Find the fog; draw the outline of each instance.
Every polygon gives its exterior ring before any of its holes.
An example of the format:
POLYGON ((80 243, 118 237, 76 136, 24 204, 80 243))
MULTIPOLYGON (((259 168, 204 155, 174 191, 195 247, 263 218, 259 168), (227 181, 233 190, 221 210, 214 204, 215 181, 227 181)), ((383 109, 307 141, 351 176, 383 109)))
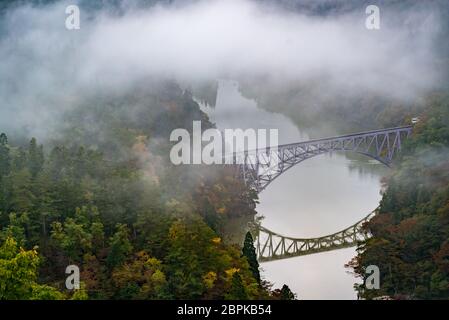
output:
POLYGON ((242 0, 212 1, 180 1, 171 5, 157 5, 136 9, 138 1, 124 2, 119 11, 107 6, 93 11, 81 3, 81 29, 70 31, 65 28, 65 7, 75 1, 36 6, 26 5, 16 6, 5 12, 0 24, 0 108, 2 112, 0 127, 3 131, 24 130, 29 134, 44 137, 61 111, 78 106, 86 96, 94 94, 115 94, 126 91, 148 79, 174 79, 186 85, 222 78, 262 78, 278 85, 324 79, 328 93, 342 89, 349 91, 367 91, 400 99, 416 98, 437 86, 441 75, 434 63, 438 54, 437 41, 440 30, 440 16, 430 5, 425 9, 395 12, 380 6, 386 17, 381 22, 381 30, 373 31, 365 28, 365 6, 357 6, 342 13, 321 15, 289 11, 271 4, 242 0))
MULTIPOLYGON (((368 94, 406 103, 418 100, 439 87, 446 75, 441 63, 446 39, 442 30, 447 26, 442 13, 432 4, 445 2, 404 1, 411 6, 393 6, 381 1, 381 30, 368 30, 365 26, 365 1, 297 0, 271 1, 231 0, 161 1, 127 0, 118 5, 106 4, 113 1, 98 1, 99 5, 92 5, 92 1, 72 1, 35 5, 21 3, 10 7, 0 4, 0 131, 14 138, 36 136, 40 143, 60 130, 61 117, 66 111, 103 102, 105 97, 133 96, 135 105, 146 98, 144 94, 134 95, 133 89, 150 87, 163 80, 174 80, 186 88, 222 79, 231 79, 241 85, 259 87, 265 94, 303 91, 291 99, 295 105, 311 105, 315 108, 325 108, 336 100, 346 102, 344 98, 368 94), (69 31, 65 26, 65 7, 78 2, 81 12, 81 29, 69 31)), ((264 226, 286 235, 298 237, 314 237, 340 230, 360 219, 375 208, 380 198, 378 177, 360 177, 350 172, 351 161, 340 155, 331 158, 318 157, 293 169, 270 187, 270 194, 262 194, 258 212, 265 217, 264 226)), ((286 282, 302 298, 354 298, 353 278, 345 274, 344 265, 355 253, 353 248, 341 251, 264 264, 264 275, 278 287, 286 282)), ((218 127, 274 127, 280 130, 281 143, 294 142, 312 134, 280 115, 261 111, 257 101, 245 98, 234 88, 222 86, 214 113, 218 127)), ((142 136, 133 149, 143 166, 158 163, 142 136)), ((83 125, 98 128, 92 131, 100 141, 104 126, 95 123, 96 119, 83 125)), ((321 136, 335 134, 334 129, 326 123, 321 136)), ((154 178, 154 167, 148 166, 144 170, 154 178)), ((422 161, 434 161, 431 155, 422 161)))

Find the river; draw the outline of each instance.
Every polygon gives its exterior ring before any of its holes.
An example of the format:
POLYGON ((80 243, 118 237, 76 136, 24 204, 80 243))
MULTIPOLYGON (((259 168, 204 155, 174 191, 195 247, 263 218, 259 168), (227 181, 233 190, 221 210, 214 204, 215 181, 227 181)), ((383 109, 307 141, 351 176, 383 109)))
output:
MULTIPOLYGON (((259 215, 264 216, 263 226, 278 233, 293 237, 315 237, 330 234, 346 228, 362 218, 378 206, 380 198, 380 179, 383 171, 378 164, 366 158, 348 159, 345 155, 335 153, 315 157, 297 165, 281 176, 271 184, 260 195, 260 203, 256 208, 259 215)), ((350 248, 265 263, 261 263, 262 277, 274 284, 274 288, 281 287, 285 282, 300 299, 357 299, 353 286, 358 281, 343 265, 356 255, 355 248, 350 248)), ((243 97, 239 91, 236 81, 222 80, 219 84, 217 99, 215 108, 202 107, 221 131, 227 128, 279 129, 279 144, 308 140, 307 132, 298 127, 288 118, 280 114, 272 113, 258 108, 256 102, 243 97)))

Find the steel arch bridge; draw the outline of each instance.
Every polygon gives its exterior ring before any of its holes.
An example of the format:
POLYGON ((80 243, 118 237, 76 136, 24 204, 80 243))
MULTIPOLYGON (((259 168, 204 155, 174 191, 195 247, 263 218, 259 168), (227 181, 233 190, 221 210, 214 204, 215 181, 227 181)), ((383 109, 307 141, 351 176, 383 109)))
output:
MULTIPOLYGON (((358 153, 373 158, 389 167, 394 157, 401 149, 402 143, 412 132, 412 126, 403 126, 351 134, 335 137, 283 145, 273 148, 258 149, 233 155, 235 162, 240 163, 238 171, 240 176, 248 186, 252 188, 258 193, 262 192, 267 186, 282 174, 300 162, 325 153, 341 151, 358 153)), ((264 262, 329 251, 356 246, 357 242, 365 240, 370 236, 362 226, 375 214, 371 213, 350 227, 336 233, 321 237, 304 239, 287 237, 276 233, 259 225, 253 225, 252 230, 256 240, 256 251, 259 261, 264 262)))
POLYGON ((341 151, 358 153, 373 158, 390 167, 394 155, 400 151, 403 140, 409 136, 412 130, 412 126, 398 127, 378 130, 345 135, 336 137, 313 140, 289 144, 281 145, 274 148, 267 148, 248 151, 237 153, 233 155, 235 163, 239 163, 239 173, 247 185, 251 187, 259 193, 263 191, 268 185, 285 172, 300 162, 325 153, 337 152, 341 151))

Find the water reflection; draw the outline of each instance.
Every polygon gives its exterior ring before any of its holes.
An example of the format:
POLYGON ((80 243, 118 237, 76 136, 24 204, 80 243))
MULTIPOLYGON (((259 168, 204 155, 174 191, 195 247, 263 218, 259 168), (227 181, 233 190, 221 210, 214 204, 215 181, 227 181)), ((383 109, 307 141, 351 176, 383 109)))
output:
MULTIPOLYGON (((315 237, 336 232, 347 227, 365 216, 378 206, 380 198, 380 178, 385 172, 383 166, 357 155, 348 156, 337 153, 318 156, 298 164, 273 182, 260 195, 260 205, 256 208, 260 215, 264 216, 263 225, 267 228, 284 235, 296 237, 315 237)), ((356 299, 353 284, 357 280, 342 267, 355 255, 355 248, 335 251, 262 264, 264 277, 279 287, 285 282, 303 299, 356 299)), ((220 81, 216 108, 207 110, 211 119, 221 131, 227 128, 279 129, 279 144, 308 140, 308 135, 300 130, 285 116, 258 109, 255 101, 242 97, 238 89, 238 83, 231 81, 220 81)))

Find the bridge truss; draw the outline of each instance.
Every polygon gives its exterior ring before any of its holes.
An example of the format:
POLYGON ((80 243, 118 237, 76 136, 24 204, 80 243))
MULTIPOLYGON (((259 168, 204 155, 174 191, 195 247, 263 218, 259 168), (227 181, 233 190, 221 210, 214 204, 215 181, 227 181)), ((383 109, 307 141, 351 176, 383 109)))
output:
POLYGON ((305 160, 321 154, 340 151, 347 152, 353 152, 365 155, 374 159, 388 166, 391 164, 394 156, 401 148, 403 140, 409 136, 412 130, 412 126, 405 126, 346 135, 342 136, 283 145, 273 148, 258 149, 244 152, 234 155, 236 163, 240 163, 240 173, 246 184, 253 188, 259 193, 278 177, 292 167, 305 160))
POLYGON ((358 242, 367 240, 371 236, 368 231, 364 228, 365 223, 370 220, 375 213, 371 213, 358 222, 343 230, 336 233, 316 238, 296 238, 288 237, 278 234, 259 225, 254 225, 252 231, 255 239, 256 253, 260 262, 265 262, 300 256, 329 251, 356 246, 358 242))
MULTIPOLYGON (((389 167, 392 162, 393 158, 401 149, 403 141, 412 133, 412 126, 403 126, 322 139, 283 145, 273 148, 268 148, 245 152, 232 155, 239 164, 238 172, 248 186, 260 193, 279 176, 295 165, 305 160, 325 153, 342 151, 359 153, 375 159, 389 167)), ((375 214, 371 213, 366 217, 349 227, 336 233, 316 238, 297 238, 287 237, 276 233, 260 225, 254 225, 252 229, 256 245, 256 252, 260 262, 264 262, 329 251, 356 246, 359 241, 364 241, 371 236, 364 227, 365 223, 375 214)))

